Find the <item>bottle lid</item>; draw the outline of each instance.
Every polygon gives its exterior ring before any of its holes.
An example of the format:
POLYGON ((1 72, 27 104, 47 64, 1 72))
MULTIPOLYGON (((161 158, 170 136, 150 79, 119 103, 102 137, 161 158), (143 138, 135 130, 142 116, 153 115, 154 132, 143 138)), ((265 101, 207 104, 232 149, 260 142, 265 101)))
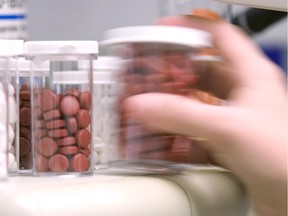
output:
POLYGON ((98 42, 96 41, 28 41, 24 43, 24 53, 28 55, 41 55, 60 54, 98 54, 99 50, 98 49, 98 42))
POLYGON ((131 43, 160 43, 180 45, 195 48, 208 47, 212 47, 212 38, 210 33, 198 29, 176 26, 149 25, 151 26, 132 26, 113 29, 106 31, 104 35, 104 40, 100 44, 104 46, 131 43))
POLYGON ((0 56, 13 56, 22 55, 24 52, 24 41, 22 40, 10 39, 12 40, 6 39, 0 39, 0 56))

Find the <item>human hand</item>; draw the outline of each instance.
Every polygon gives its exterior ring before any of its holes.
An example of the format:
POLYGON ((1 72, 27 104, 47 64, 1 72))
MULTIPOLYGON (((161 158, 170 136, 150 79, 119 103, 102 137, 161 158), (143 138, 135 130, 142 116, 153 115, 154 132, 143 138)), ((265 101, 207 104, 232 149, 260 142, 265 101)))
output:
POLYGON ((255 207, 260 215, 286 215, 287 203, 286 193, 287 189, 287 131, 286 124, 287 116, 286 103, 285 80, 282 71, 265 57, 252 40, 245 35, 237 28, 222 21, 214 22, 190 16, 160 18, 156 24, 183 26, 197 28, 210 32, 214 37, 215 46, 223 57, 224 61, 208 65, 208 71, 201 76, 198 85, 199 89, 210 92, 228 102, 228 106, 212 106, 186 97, 160 93, 149 93, 132 96, 125 100, 124 107, 125 112, 136 121, 153 131, 183 135, 187 137, 203 137, 207 141, 197 142, 201 149, 201 154, 207 154, 219 165, 230 170, 242 180, 254 202, 255 207))

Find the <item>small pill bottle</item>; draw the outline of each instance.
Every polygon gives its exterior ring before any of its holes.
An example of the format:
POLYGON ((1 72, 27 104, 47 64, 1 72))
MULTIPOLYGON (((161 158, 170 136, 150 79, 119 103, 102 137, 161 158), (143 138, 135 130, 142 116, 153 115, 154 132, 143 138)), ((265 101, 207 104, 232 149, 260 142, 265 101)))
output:
POLYGON ((199 63, 198 55, 201 53, 202 49, 212 47, 212 37, 209 33, 196 29, 182 27, 150 25, 152 26, 134 26, 112 29, 105 32, 104 39, 100 44, 109 55, 114 55, 122 59, 121 68, 118 74, 118 81, 121 85, 116 104, 116 109, 119 116, 117 124, 118 131, 113 136, 118 136, 117 140, 117 144, 113 146, 118 153, 116 157, 109 162, 109 167, 111 172, 123 170, 123 173, 162 173, 178 171, 181 163, 185 162, 191 153, 193 144, 200 140, 199 136, 194 139, 173 134, 165 133, 145 127, 131 118, 129 114, 123 110, 123 102, 127 97, 143 93, 156 92, 174 94, 197 99, 196 90, 196 86, 198 78, 205 69, 205 62, 199 63), (193 61, 197 58, 197 64, 193 61))
POLYGON ((91 153, 93 149, 92 142, 93 120, 93 106, 91 96, 93 92, 93 60, 97 59, 98 53, 98 43, 95 41, 27 41, 24 45, 24 49, 25 57, 32 62, 31 67, 31 98, 32 134, 31 138, 32 142, 33 167, 32 170, 33 175, 89 175, 93 174, 92 158, 91 153), (47 62, 49 62, 49 76, 44 79, 40 82, 35 82, 34 64, 38 66, 47 62), (79 65, 82 61, 87 62, 91 66, 86 69, 79 69, 79 65))
POLYGON ((23 48, 24 40, 2 39, 0 42, 0 67, 1 79, 5 79, 3 89, 6 93, 7 98, 7 109, 5 118, 7 118, 7 152, 6 150, 7 158, 7 164, 8 174, 12 176, 18 174, 18 159, 17 161, 18 153, 17 124, 18 120, 17 107, 18 100, 17 99, 17 79, 18 74, 16 69, 15 71, 15 65, 17 65, 20 57, 23 56, 23 48))
MULTIPOLYGON (((31 174, 32 168, 32 156, 31 133, 31 64, 34 63, 29 60, 27 60, 22 56, 17 59, 13 59, 10 63, 10 72, 11 84, 15 89, 15 93, 17 108, 17 124, 15 128, 15 141, 17 144, 17 153, 16 157, 18 165, 19 174, 31 174)), ((48 71, 49 67, 48 61, 39 66, 33 64, 34 73, 34 82, 40 83, 49 75, 48 71)))
POLYGON ((193 15, 212 20, 217 20, 228 19, 230 16, 230 8, 228 4, 221 2, 220 2, 213 0, 160 0, 159 3, 159 16, 163 16, 184 15, 193 15))

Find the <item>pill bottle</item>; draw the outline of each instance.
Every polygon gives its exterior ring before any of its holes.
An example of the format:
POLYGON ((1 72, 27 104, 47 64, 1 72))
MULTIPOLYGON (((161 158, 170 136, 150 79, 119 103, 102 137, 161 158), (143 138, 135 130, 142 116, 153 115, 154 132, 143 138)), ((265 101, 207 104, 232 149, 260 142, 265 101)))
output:
POLYGON ((23 40, 27 39, 28 33, 27 29, 28 19, 28 1, 26 0, 9 0, 5 1, 1 1, 0 8, 0 39, 23 39, 23 40))
POLYGON ((17 107, 17 85, 16 81, 18 76, 15 70, 15 64, 17 64, 18 60, 23 54, 23 48, 24 40, 18 40, 0 39, 0 64, 1 76, 5 77, 5 83, 4 88, 7 94, 7 108, 8 108, 6 113, 7 117, 7 163, 8 175, 18 175, 18 161, 17 159, 18 153, 17 124, 18 120, 17 107))
POLYGON ((118 138, 117 143, 114 147, 118 153, 116 157, 109 162, 109 167, 112 172, 117 172, 123 169, 123 173, 162 173, 178 171, 182 162, 191 154, 193 144, 202 139, 200 137, 190 138, 172 134, 159 132, 145 127, 138 122, 136 122, 125 112, 123 112, 123 102, 127 97, 139 94, 151 92, 159 92, 179 95, 195 99, 197 99, 196 88, 197 81, 199 77, 205 70, 205 62, 199 63, 198 55, 202 49, 212 47, 212 37, 209 33, 196 29, 182 27, 150 25, 152 26, 134 26, 112 29, 105 32, 101 45, 106 52, 122 59, 121 68, 118 74, 118 81, 122 86, 118 94, 118 99, 116 105, 116 109, 119 115, 117 126, 118 129, 116 135, 118 138), (194 59, 197 59, 197 65, 194 59))
POLYGON ((93 73, 92 62, 97 58, 98 52, 98 43, 95 41, 26 41, 24 47, 25 57, 34 63, 31 66, 31 104, 32 126, 33 166, 32 171, 34 175, 89 175, 93 173, 92 158, 91 153, 93 149, 92 140, 93 123, 92 118, 93 105, 91 96, 93 92, 93 73), (40 65, 46 62, 49 62, 49 76, 44 79, 40 82, 35 82, 33 65, 40 65), (84 70, 79 69, 79 65, 81 61, 85 61, 89 63, 90 67, 84 70))
MULTIPOLYGON (((19 174, 31 174, 32 168, 32 156, 31 133, 31 79, 31 64, 33 64, 30 60, 26 60, 23 56, 16 59, 10 60, 10 67, 9 71, 10 79, 10 83, 15 90, 15 96, 17 107, 17 123, 15 129, 15 141, 17 147, 16 152, 18 154, 15 154, 18 166, 19 174)), ((47 61, 39 66, 33 65, 34 73, 34 82, 40 82, 48 76, 48 71, 49 65, 47 61)))
POLYGON ((228 4, 220 2, 213 0, 160 0, 159 3, 159 16, 163 16, 184 15, 193 15, 212 20, 217 20, 226 19, 230 17, 230 8, 228 4))

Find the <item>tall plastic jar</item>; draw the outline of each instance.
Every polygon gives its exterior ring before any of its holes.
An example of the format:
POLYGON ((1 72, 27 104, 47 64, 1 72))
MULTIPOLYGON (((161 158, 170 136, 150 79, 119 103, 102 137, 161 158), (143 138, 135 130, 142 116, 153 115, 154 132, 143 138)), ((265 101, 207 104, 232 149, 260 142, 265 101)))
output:
POLYGON ((182 164, 190 157, 193 145, 197 143, 200 139, 198 137, 191 141, 191 138, 185 137, 179 135, 163 133, 147 128, 131 119, 123 110, 122 102, 129 96, 150 92, 159 92, 180 95, 187 97, 199 99, 198 94, 195 88, 199 76, 205 69, 205 62, 199 63, 198 55, 201 55, 202 49, 212 47, 211 36, 209 33, 195 29, 182 27, 164 26, 133 26, 114 29, 107 31, 101 44, 110 55, 114 55, 122 59, 121 70, 119 73, 118 80, 123 86, 118 94, 118 99, 116 107, 119 117, 117 124, 117 132, 118 140, 114 147, 118 153, 116 157, 110 161, 110 168, 130 173, 158 173, 178 171, 182 164), (197 58, 197 62, 193 60, 197 58))
POLYGON ((16 137, 16 126, 18 117, 17 114, 16 88, 14 82, 16 79, 15 72, 14 75, 11 71, 13 62, 17 62, 20 56, 23 55, 23 40, 8 40, 2 39, 0 42, 0 79, 1 81, 0 100, 2 104, 0 114, 0 131, 1 135, 0 142, 1 148, 0 164, 4 164, 0 172, 0 175, 4 174, 6 168, 6 172, 13 175, 18 173, 17 157, 17 153, 18 145, 16 137))
MULTIPOLYGON (((10 67, 9 71, 11 83, 15 90, 15 96, 17 107, 17 117, 18 121, 15 127, 15 141, 17 148, 15 152, 17 152, 16 157, 18 164, 18 169, 20 174, 25 173, 23 174, 31 173, 32 167, 32 159, 31 130, 31 69, 31 64, 33 64, 30 60, 27 60, 23 57, 19 57, 21 58, 10 60, 10 67)), ((34 73, 34 82, 40 82, 48 76, 49 65, 47 61, 39 66, 33 65, 34 73)))
POLYGON ((11 0, 7 1, 1 1, 0 10, 0 39, 23 39, 23 40, 27 39, 28 33, 27 35, 28 11, 28 4, 27 0, 11 0))
POLYGON ((98 43, 95 41, 27 41, 24 45, 25 57, 33 62, 31 66, 32 86, 31 96, 32 134, 33 158, 33 175, 88 175, 93 173, 92 158, 91 153, 93 149, 92 142, 93 120, 93 106, 91 96, 93 92, 93 70, 92 65, 93 60, 97 58, 98 52, 98 43), (33 65, 39 65, 49 62, 49 76, 41 81, 36 83, 33 78, 35 77, 33 65), (81 61, 89 62, 90 67, 85 70, 78 69, 81 61))

